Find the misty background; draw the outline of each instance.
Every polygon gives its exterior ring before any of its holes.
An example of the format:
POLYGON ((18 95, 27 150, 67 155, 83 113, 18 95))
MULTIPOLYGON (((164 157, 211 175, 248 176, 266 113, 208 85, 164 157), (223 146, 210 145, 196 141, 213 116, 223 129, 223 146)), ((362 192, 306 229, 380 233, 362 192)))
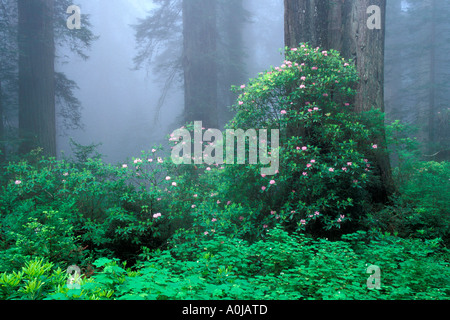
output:
MULTIPOLYGON (((99 37, 93 44, 91 49, 85 53, 90 57, 86 61, 74 54, 67 48, 57 48, 57 55, 64 57, 63 62, 58 64, 56 70, 66 73, 67 77, 75 81, 79 88, 75 93, 81 104, 83 130, 66 130, 63 135, 59 135, 57 140, 58 154, 63 152, 67 155, 71 154, 69 138, 73 138, 78 143, 85 145, 102 143, 98 148, 99 153, 105 155, 105 161, 115 163, 133 157, 139 156, 142 150, 150 150, 154 145, 165 144, 167 135, 174 129, 174 121, 183 113, 183 87, 180 82, 173 85, 155 122, 158 101, 161 94, 164 81, 160 76, 155 75, 152 68, 143 67, 136 71, 133 60, 137 54, 135 32, 132 26, 137 24, 139 19, 144 19, 155 6, 151 1, 131 0, 81 0, 76 3, 81 8, 82 26, 83 28, 83 15, 89 15, 92 26, 92 32, 99 37)), ((284 14, 283 1, 275 0, 245 0, 244 5, 246 10, 251 13, 243 33, 246 55, 244 73, 248 79, 271 67, 279 65, 283 58, 279 51, 284 47, 284 14)))
MULTIPOLYGON (((139 155, 142 151, 167 142, 166 136, 183 124, 187 96, 206 101, 212 90, 206 87, 201 94, 198 89, 208 83, 208 69, 197 75, 188 72, 198 85, 186 94, 183 84, 183 71, 180 53, 183 49, 181 6, 181 0, 80 0, 73 4, 81 7, 81 32, 67 29, 64 21, 71 15, 65 12, 71 0, 54 1, 56 52, 55 67, 58 79, 56 96, 57 102, 57 155, 71 155, 70 138, 81 145, 102 144, 97 148, 107 162, 116 163, 139 155), (153 58, 144 54, 140 65, 135 61, 145 47, 156 39, 153 58), (165 86, 173 71, 175 75, 169 86, 165 86), (137 25, 142 27, 138 37, 137 25)), ((450 61, 448 54, 450 46, 448 17, 450 13, 450 1, 426 0, 392 0, 387 2, 386 14, 385 61, 385 111, 388 122, 397 119, 411 126, 421 146, 421 155, 424 160, 437 160, 448 159, 450 152, 450 113, 449 109, 450 85, 450 61)), ((232 84, 238 86, 272 66, 278 66, 284 61, 280 51, 284 46, 284 2, 280 0, 217 0, 216 30, 210 33, 217 43, 218 48, 205 48, 205 52, 219 52, 213 61, 221 70, 213 70, 217 75, 218 96, 209 100, 217 102, 217 113, 221 113, 220 127, 231 114, 223 116, 224 110, 234 102, 232 95, 226 96, 232 84)), ((12 150, 20 143, 18 112, 19 47, 18 32, 17 1, 0 0, 0 19, 1 107, 3 121, 0 128, 12 150)), ((195 20, 189 24, 196 36, 195 42, 199 43, 203 26, 196 26, 195 20)), ((45 62, 45 53, 32 48, 35 56, 45 62)), ((33 109, 22 111, 31 121, 33 109)), ((191 58, 202 54, 200 49, 189 53, 191 58)), ((199 108, 201 116, 209 106, 208 102, 199 108)), ((21 94, 22 97, 36 100, 32 94, 21 94)), ((197 13, 197 18, 201 17, 206 13, 197 13)), ((40 93, 47 88, 35 89, 40 93)))

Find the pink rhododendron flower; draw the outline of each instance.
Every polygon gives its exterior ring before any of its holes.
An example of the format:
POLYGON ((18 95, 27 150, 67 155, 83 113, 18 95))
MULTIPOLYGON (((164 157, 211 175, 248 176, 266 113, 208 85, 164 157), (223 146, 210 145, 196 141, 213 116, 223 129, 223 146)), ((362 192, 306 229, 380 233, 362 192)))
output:
POLYGON ((20 180, 16 180, 15 183, 15 185, 19 185, 23 182, 20 180))
POLYGON ((239 105, 243 105, 245 103, 243 101, 239 101, 239 105))
POLYGON ((313 159, 309 162, 314 163, 317 161, 313 159))
POLYGON ((373 149, 377 149, 378 147, 375 143, 372 147, 373 149))
POLYGON ((155 219, 161 217, 162 216, 161 213, 157 213, 153 215, 153 219, 154 217, 155 219))
POLYGON ((329 170, 330 172, 334 172, 334 168, 329 168, 329 170))
POLYGON ((302 89, 306 88, 306 86, 302 84, 302 86, 301 84, 299 88, 302 89))
POLYGON ((275 180, 271 180, 270 183, 272 185, 274 185, 276 183, 275 180))
POLYGON ((306 79, 305 75, 304 77, 303 75, 301 78, 302 81, 305 81, 306 79))
POLYGON ((281 110, 281 113, 282 115, 287 113, 287 111, 285 110, 281 110))
POLYGON ((263 186, 260 188, 264 191, 267 189, 265 188, 267 187, 263 186))
POLYGON ((305 151, 308 149, 305 145, 303 148, 302 146, 302 150, 305 151))

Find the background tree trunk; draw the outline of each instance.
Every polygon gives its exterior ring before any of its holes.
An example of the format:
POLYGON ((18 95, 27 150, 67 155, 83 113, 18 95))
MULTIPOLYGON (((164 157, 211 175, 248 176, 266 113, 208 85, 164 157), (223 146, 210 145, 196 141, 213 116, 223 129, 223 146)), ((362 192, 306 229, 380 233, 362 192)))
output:
POLYGON ((19 46, 19 131, 23 141, 20 148, 20 153, 26 153, 36 147, 42 147, 45 155, 56 156, 55 96, 55 78, 54 59, 55 53, 53 19, 53 0, 18 0, 19 18, 19 34, 18 38, 19 46))
MULTIPOLYGON (((386 0, 285 0, 285 45, 289 47, 297 47, 300 42, 306 42, 315 47, 320 47, 325 50, 335 49, 339 51, 344 58, 354 61, 360 78, 354 103, 355 112, 367 111, 373 108, 377 108, 384 112, 384 60, 386 0), (367 22, 371 14, 367 14, 367 8, 372 5, 377 5, 381 10, 381 29, 368 29, 367 22)), ((381 173, 383 187, 374 197, 385 200, 391 192, 393 185, 391 179, 389 159, 388 155, 378 156, 377 164, 381 173)), ((380 145, 384 145, 385 137, 383 131, 376 142, 380 145)))
POLYGON ((3 113, 4 115, 3 108, 2 89, 1 80, 0 83, 0 163, 2 163, 5 159, 6 155, 5 144, 5 135, 4 118, 3 113))
POLYGON ((431 10, 430 33, 430 74, 429 83, 430 87, 429 98, 428 123, 428 151, 431 155, 436 149, 435 142, 436 144, 435 133, 435 116, 437 111, 436 104, 436 87, 437 83, 436 78, 436 25, 437 13, 436 0, 431 0, 431 10))
POLYGON ((218 128, 217 100, 217 61, 216 57, 217 21, 216 0, 183 0, 183 36, 184 48, 183 57, 184 79, 185 101, 185 122, 203 121, 203 126, 207 128, 218 128))
POLYGON ((245 56, 243 33, 245 29, 249 14, 244 8, 243 4, 243 0, 218 0, 218 36, 217 40, 218 44, 218 60, 218 81, 219 95, 218 99, 219 117, 219 126, 221 128, 233 118, 235 114, 229 107, 236 101, 238 94, 231 91, 231 86, 245 83, 248 79, 244 60, 245 56))

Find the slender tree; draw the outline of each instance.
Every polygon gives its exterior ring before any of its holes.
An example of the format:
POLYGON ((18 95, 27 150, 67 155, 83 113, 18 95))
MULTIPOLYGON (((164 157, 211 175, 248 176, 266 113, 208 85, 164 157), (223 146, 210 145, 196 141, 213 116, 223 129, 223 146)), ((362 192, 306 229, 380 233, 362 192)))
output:
MULTIPOLYGON (((385 34, 385 20, 386 0, 349 0, 345 1, 339 0, 285 0, 285 44, 289 47, 295 47, 301 42, 307 42, 314 46, 320 47, 324 50, 334 49, 340 51, 343 57, 354 61, 360 78, 354 103, 355 112, 367 111, 375 107, 384 112, 384 56, 385 34), (372 13, 368 13, 368 7, 375 5, 380 9, 377 23, 379 27, 369 28, 368 21, 372 13)), ((376 191, 375 197, 379 199, 386 199, 392 191, 392 186, 389 159, 387 155, 378 157, 377 163, 381 176, 382 188, 376 191)), ((385 139, 384 132, 380 132, 378 144, 384 146, 385 139)))
POLYGON ((0 83, 0 163, 2 163, 5 159, 6 152, 5 143, 4 138, 5 140, 5 135, 3 111, 2 95, 2 91, 1 80, 0 83))
POLYGON ((43 148, 44 155, 56 156, 56 130, 55 107, 55 75, 54 63, 55 53, 53 19, 53 0, 18 0, 19 25, 19 129, 23 142, 20 148, 20 153, 26 153, 38 146, 43 148))
POLYGON ((393 0, 389 3, 388 20, 389 26, 387 31, 386 48, 387 95, 386 100, 389 119, 403 121, 417 128, 416 136, 421 145, 421 150, 424 160, 447 160, 450 154, 449 123, 449 113, 448 104, 450 92, 448 85, 450 78, 448 72, 450 65, 446 52, 450 49, 445 37, 450 31, 448 20, 448 16, 450 12, 450 3, 446 1, 422 0, 393 0))
POLYGON ((245 62, 246 55, 243 34, 246 24, 250 22, 249 18, 250 14, 244 7, 243 0, 218 0, 218 14, 217 31, 218 35, 217 42, 218 84, 218 105, 219 125, 221 126, 227 123, 235 115, 229 107, 237 100, 237 94, 231 91, 230 87, 245 83, 248 77, 245 62))

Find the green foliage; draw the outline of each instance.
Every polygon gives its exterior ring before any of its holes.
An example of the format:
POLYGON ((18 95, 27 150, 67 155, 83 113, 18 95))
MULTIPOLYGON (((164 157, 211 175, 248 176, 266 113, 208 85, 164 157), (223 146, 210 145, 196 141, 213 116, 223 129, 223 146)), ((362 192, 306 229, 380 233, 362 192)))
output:
MULTIPOLYGON (((280 168, 275 176, 261 175, 262 165, 245 164, 203 165, 174 165, 170 159, 164 159, 162 148, 153 149, 119 165, 104 163, 96 150, 97 145, 85 146, 73 142, 75 159, 42 158, 38 149, 26 157, 5 164, 0 174, 0 299, 67 300, 280 299, 381 299, 448 299, 450 295, 449 214, 449 167, 447 162, 422 162, 417 160, 416 142, 408 137, 406 126, 397 121, 387 127, 387 145, 396 157, 397 168, 393 172, 399 191, 388 205, 376 204, 371 194, 380 182, 375 160, 386 150, 375 138, 379 136, 382 113, 375 111, 355 115, 350 104, 357 78, 354 66, 343 60, 335 50, 326 53, 303 44, 296 50, 287 50, 284 66, 274 68, 236 89, 241 94, 235 107, 238 115, 228 124, 230 129, 280 129, 280 148, 269 145, 271 152, 280 155, 280 168), (381 289, 369 290, 367 267, 377 265, 381 271, 381 289), (68 266, 80 266, 73 274, 68 266)), ((248 141, 245 148, 248 153, 252 141, 248 141)))
MULTIPOLYGON (((238 115, 227 125, 227 129, 278 129, 280 133, 280 145, 278 149, 270 145, 271 135, 267 139, 272 154, 280 154, 280 166, 276 176, 261 175, 261 165, 249 164, 248 156, 245 164, 227 164, 223 167, 212 167, 200 181, 218 195, 215 199, 221 202, 218 216, 229 217, 225 203, 231 203, 244 210, 242 223, 235 220, 241 216, 230 218, 235 223, 250 225, 242 226, 241 232, 247 232, 247 237, 254 238, 264 233, 265 228, 281 223, 291 230, 305 230, 313 234, 320 234, 325 230, 338 230, 345 224, 349 230, 355 230, 360 219, 364 217, 371 208, 371 191, 379 182, 380 172, 374 164, 378 153, 383 152, 383 146, 375 141, 381 128, 373 124, 381 115, 375 112, 360 114, 353 112, 351 102, 355 93, 354 87, 358 78, 354 66, 340 57, 337 51, 326 52, 303 45, 296 49, 287 49, 284 64, 261 74, 235 90, 241 93, 234 107, 238 115)), ((248 153, 253 141, 248 141, 245 146, 248 153)), ((213 208, 208 207, 210 221, 213 208)), ((224 140, 229 138, 226 134, 224 140)))
POLYGON ((46 262, 42 258, 28 261, 26 263, 19 272, 5 273, 0 274, 0 300, 42 300, 50 293, 57 288, 60 288, 66 281, 67 276, 60 268, 54 269, 52 263, 46 262))
POLYGON ((450 168, 448 162, 430 162, 416 161, 410 163, 407 167, 402 170, 396 170, 395 176, 398 183, 399 193, 392 200, 392 204, 386 206, 381 210, 369 214, 366 222, 368 227, 378 228, 392 232, 396 232, 403 237, 411 236, 428 240, 439 238, 443 240, 447 246, 450 242, 450 205, 448 200, 450 197, 450 185, 448 177, 450 176, 450 168))
POLYGON ((321 300, 428 299, 432 300, 447 299, 450 295, 450 272, 448 251, 439 249, 439 241, 406 240, 386 234, 369 234, 362 232, 346 235, 342 241, 331 241, 324 239, 312 239, 300 234, 290 234, 278 228, 268 230, 266 239, 251 244, 246 241, 221 234, 203 238, 191 251, 191 258, 180 258, 185 254, 186 246, 175 246, 169 250, 147 253, 133 270, 113 259, 101 258, 94 262, 96 274, 88 279, 82 277, 77 281, 79 288, 71 289, 66 286, 68 277, 59 269, 51 271, 51 264, 32 262, 38 266, 31 276, 28 265, 19 273, 7 273, 0 275, 2 295, 11 298, 80 299, 84 300, 101 299, 135 300, 230 299, 275 300, 282 299, 321 300), (381 289, 367 289, 368 274, 367 269, 370 264, 381 268, 381 289), (42 288, 45 277, 47 286, 42 288), (32 276, 35 281, 26 281, 32 276))
POLYGON ((134 159, 128 164, 117 166, 103 163, 99 158, 94 159, 88 158, 84 163, 42 158, 34 162, 22 161, 11 163, 5 167, 2 178, 5 183, 1 186, 0 201, 0 214, 1 247, 4 251, 0 255, 3 272, 11 267, 20 269, 26 256, 40 256, 48 258, 53 262, 78 263, 72 253, 79 252, 79 248, 86 248, 106 254, 114 254, 124 259, 132 258, 139 251, 141 246, 158 247, 170 233, 170 222, 175 215, 171 202, 172 197, 169 182, 164 179, 170 163, 158 163, 157 151, 148 154, 142 153, 142 159, 134 159))

